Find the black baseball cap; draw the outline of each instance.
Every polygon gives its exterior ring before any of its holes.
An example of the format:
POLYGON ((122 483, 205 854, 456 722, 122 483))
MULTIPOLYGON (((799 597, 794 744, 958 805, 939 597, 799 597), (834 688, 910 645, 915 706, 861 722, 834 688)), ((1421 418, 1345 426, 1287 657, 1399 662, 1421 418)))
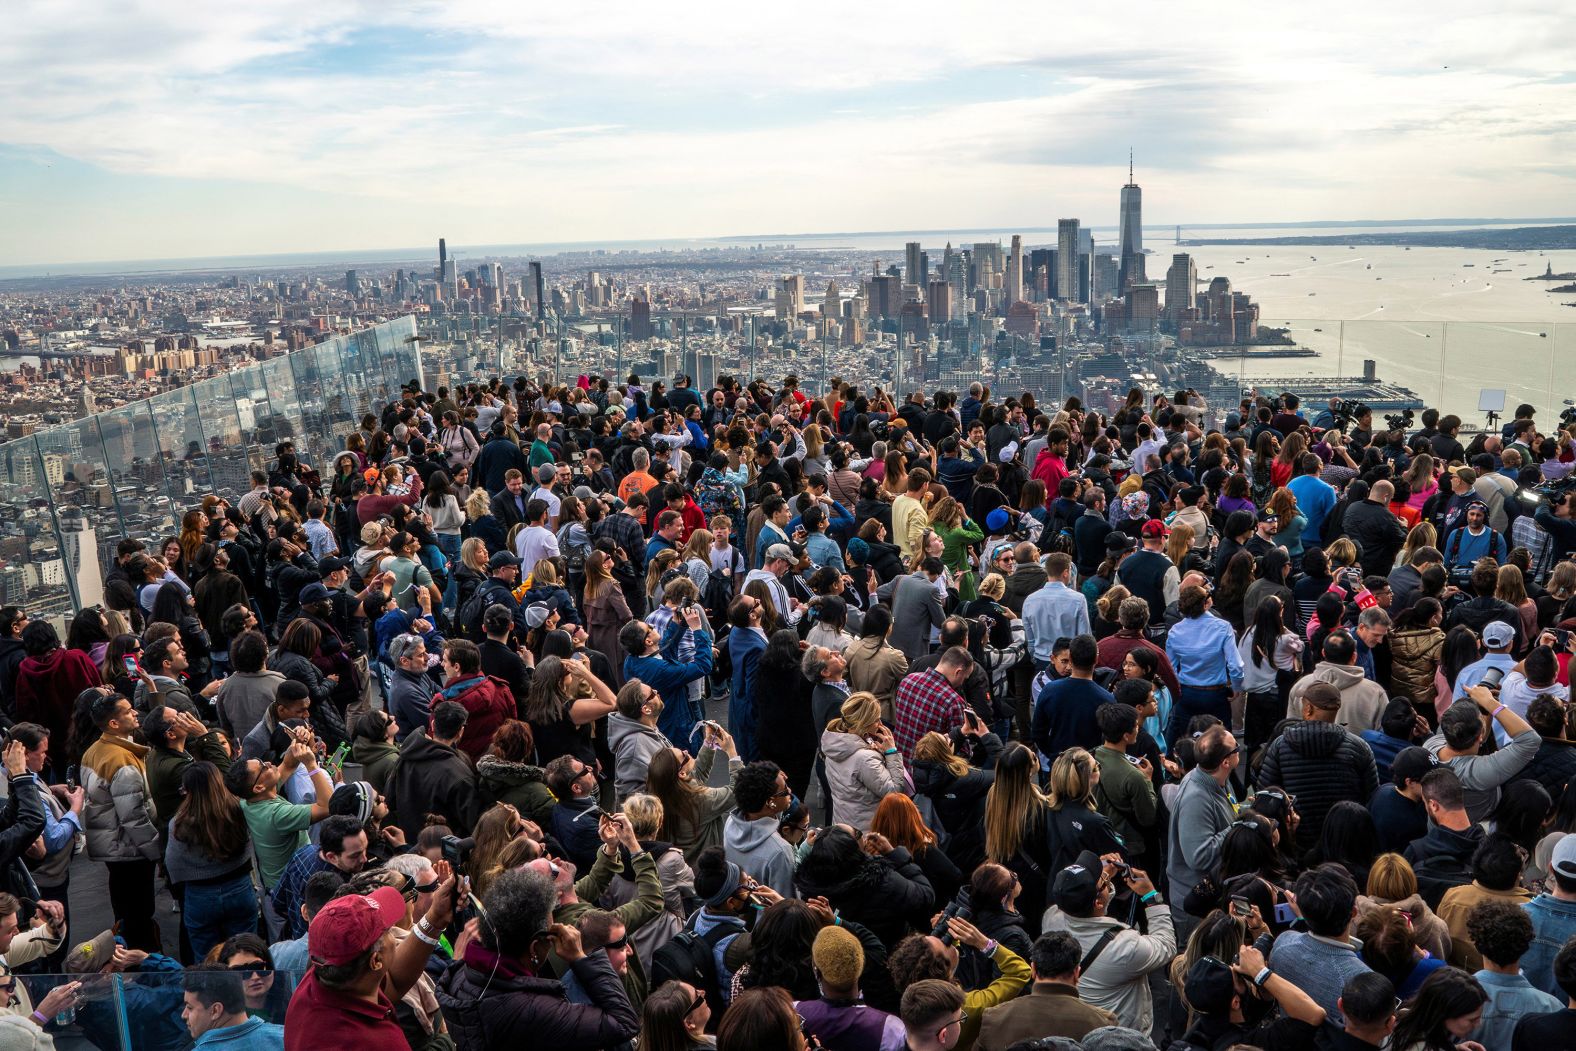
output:
POLYGON ((1391 763, 1392 779, 1394 784, 1399 787, 1407 781, 1419 781, 1431 770, 1440 765, 1437 759, 1425 748, 1418 746, 1411 746, 1401 750, 1391 763))
POLYGON ((1055 904, 1066 912, 1078 915, 1086 914, 1091 910, 1098 896, 1100 883, 1103 873, 1103 864, 1099 856, 1090 851, 1082 851, 1074 862, 1058 872, 1053 880, 1051 897, 1055 904))
POLYGON ((1238 995, 1234 973, 1224 962, 1212 956, 1205 956, 1195 962, 1185 975, 1184 990, 1188 1005, 1199 1014, 1209 1016, 1224 1016, 1229 1014, 1233 999, 1238 995))

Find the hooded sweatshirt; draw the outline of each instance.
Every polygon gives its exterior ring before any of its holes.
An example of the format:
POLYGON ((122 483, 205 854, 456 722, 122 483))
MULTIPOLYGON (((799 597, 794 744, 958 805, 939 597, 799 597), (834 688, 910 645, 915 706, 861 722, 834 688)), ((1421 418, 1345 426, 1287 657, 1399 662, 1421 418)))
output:
POLYGON ((1287 719, 1302 719, 1302 695, 1313 682, 1326 682, 1336 686, 1341 693, 1342 702, 1334 724, 1355 733, 1380 729, 1380 717, 1389 700, 1388 694, 1379 684, 1366 678, 1362 668, 1355 665, 1334 664, 1328 661, 1320 661, 1312 672, 1298 680, 1292 687, 1288 696, 1287 719))
POLYGON ((674 746, 657 728, 627 717, 615 711, 608 718, 608 742, 616 760, 615 787, 620 801, 631 794, 643 791, 650 761, 660 751, 674 746))
POLYGON ((758 881, 770 887, 786 898, 794 896, 793 876, 796 858, 794 848, 778 832, 778 819, 772 815, 750 820, 745 818, 741 811, 734 809, 727 817, 724 828, 724 844, 727 860, 738 865, 758 881))
POLYGON ((912 789, 906 778, 902 755, 897 750, 885 755, 854 734, 827 729, 821 736, 821 746, 832 803, 834 821, 867 831, 882 798, 891 793, 912 794, 912 789))

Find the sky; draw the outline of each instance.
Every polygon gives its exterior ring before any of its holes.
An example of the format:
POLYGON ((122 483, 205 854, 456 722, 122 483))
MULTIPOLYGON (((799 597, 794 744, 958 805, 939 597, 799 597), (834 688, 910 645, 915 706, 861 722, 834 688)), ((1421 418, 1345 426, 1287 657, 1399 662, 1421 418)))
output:
POLYGON ((510 244, 873 230, 1051 227, 1063 216, 1112 225, 1131 146, 1149 224, 1569 214, 1576 197, 1576 79, 1568 59, 1576 39, 1576 6, 1527 0, 1235 5, 998 3, 643 3, 555 4, 464 1, 263 0, 255 4, 199 4, 161 0, 11 0, 0 50, 0 263, 15 264, 386 248, 432 243, 510 244))

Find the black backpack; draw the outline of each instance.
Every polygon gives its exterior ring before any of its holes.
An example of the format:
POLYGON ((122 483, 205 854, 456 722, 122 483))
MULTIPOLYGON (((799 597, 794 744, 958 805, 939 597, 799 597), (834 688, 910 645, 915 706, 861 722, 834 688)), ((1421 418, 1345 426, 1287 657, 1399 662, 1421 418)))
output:
POLYGON ((671 980, 682 981, 703 992, 715 1015, 719 1017, 725 1005, 722 995, 714 955, 716 947, 723 939, 746 930, 742 921, 734 920, 718 923, 703 934, 693 930, 693 915, 684 928, 653 954, 649 987, 654 989, 671 980))
POLYGON ((495 600, 497 590, 490 581, 479 586, 475 590, 456 611, 454 622, 456 628, 462 637, 478 643, 484 640, 483 618, 486 610, 495 600))

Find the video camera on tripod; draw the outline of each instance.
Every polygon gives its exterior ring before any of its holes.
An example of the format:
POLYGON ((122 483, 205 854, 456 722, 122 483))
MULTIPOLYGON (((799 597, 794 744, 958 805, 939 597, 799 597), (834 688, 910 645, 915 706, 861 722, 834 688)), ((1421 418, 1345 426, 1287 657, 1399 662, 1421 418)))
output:
POLYGON ((1414 410, 1409 408, 1399 413, 1386 414, 1384 418, 1388 430, 1404 432, 1410 428, 1414 420, 1414 410))
POLYGON ((1546 482, 1536 486, 1519 488, 1516 493, 1518 500, 1532 508, 1545 504, 1551 507, 1559 507, 1576 489, 1576 474, 1563 478, 1546 482))
POLYGON ((1340 432, 1344 432, 1351 422, 1363 414, 1371 412, 1371 408, 1361 401, 1354 399, 1338 399, 1332 404, 1330 410, 1335 422, 1330 429, 1340 432))

